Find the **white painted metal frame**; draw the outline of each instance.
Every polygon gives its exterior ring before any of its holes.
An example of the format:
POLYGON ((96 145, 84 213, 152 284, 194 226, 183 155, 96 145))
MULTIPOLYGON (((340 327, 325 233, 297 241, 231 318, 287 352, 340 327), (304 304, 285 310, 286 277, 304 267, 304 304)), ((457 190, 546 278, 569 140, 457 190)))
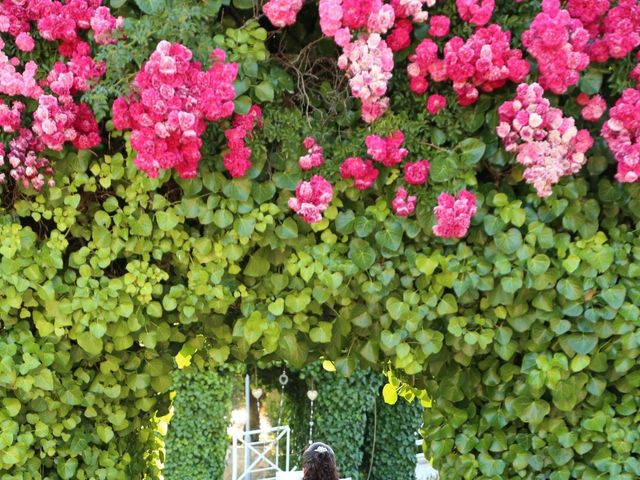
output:
MULTIPOLYGON (((232 480, 249 480, 252 473, 265 472, 270 471, 275 473, 280 471, 289 471, 290 451, 290 430, 289 426, 279 426, 266 430, 256 430, 239 433, 233 436, 232 462, 232 480), (258 457, 247 466, 241 475, 238 471, 238 449, 242 445, 250 457, 252 451, 258 457), (286 443, 285 450, 285 468, 282 470, 279 465, 279 461, 280 443, 284 437, 286 443), (265 434, 274 433, 274 439, 267 441, 255 441, 257 442, 246 441, 253 435, 264 435, 265 434), (275 447, 275 463, 269 459, 267 455, 271 452, 275 447), (261 462, 264 462, 269 466, 256 468, 261 462), (255 447, 263 447, 262 452, 255 447)), ((276 480, 274 476, 264 480, 276 480)))

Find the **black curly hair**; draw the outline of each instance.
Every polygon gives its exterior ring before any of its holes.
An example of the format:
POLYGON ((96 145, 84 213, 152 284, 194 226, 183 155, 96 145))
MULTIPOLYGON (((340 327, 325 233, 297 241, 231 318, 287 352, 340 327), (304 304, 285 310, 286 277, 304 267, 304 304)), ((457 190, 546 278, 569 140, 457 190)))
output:
POLYGON ((302 462, 304 473, 303 480, 340 480, 337 472, 335 455, 331 447, 321 442, 317 442, 310 445, 304 453, 302 462))

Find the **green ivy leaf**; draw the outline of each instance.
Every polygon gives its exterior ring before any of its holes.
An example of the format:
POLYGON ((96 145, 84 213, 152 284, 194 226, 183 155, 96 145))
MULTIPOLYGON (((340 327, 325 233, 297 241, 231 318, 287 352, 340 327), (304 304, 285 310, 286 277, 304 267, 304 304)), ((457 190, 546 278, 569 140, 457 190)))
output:
POLYGON ((461 153, 461 159, 464 165, 468 167, 471 167, 478 163, 484 154, 486 147, 485 143, 480 140, 476 138, 467 138, 460 143, 459 146, 461 153))
POLYGON ((250 98, 246 95, 241 95, 240 97, 236 98, 234 103, 235 107, 235 113, 239 115, 244 115, 248 113, 251 107, 252 103, 250 98))
POLYGON ((593 95, 597 94, 600 90, 602 85, 603 78, 601 73, 591 70, 581 75, 579 83, 580 90, 585 93, 589 95, 593 95))
POLYGON ((266 80, 254 87, 254 91, 257 98, 262 102, 272 102, 274 98, 274 90, 272 85, 270 81, 266 80))
POLYGON ((602 297, 608 305, 616 310, 621 308, 624 302, 626 294, 626 289, 624 285, 616 285, 616 286, 605 290, 601 293, 602 297))
POLYGON ((382 393, 384 402, 390 405, 395 405, 398 400, 398 395, 397 391, 395 387, 388 383, 384 385, 382 393))
POLYGON ((298 226, 295 220, 289 217, 290 218, 286 218, 284 222, 276 228, 276 235, 280 238, 284 240, 289 239, 294 239, 298 237, 298 226))
POLYGON ((598 341, 596 337, 592 335, 580 334, 571 334, 562 336, 559 340, 564 349, 582 355, 588 355, 597 345, 598 341))
POLYGON ((103 344, 102 340, 96 337, 91 333, 87 331, 80 333, 77 340, 80 347, 84 350, 91 355, 97 355, 101 353, 103 348, 103 344))
POLYGON ((140 9, 145 13, 149 15, 156 15, 162 11, 165 7, 165 0, 135 0, 135 2, 140 9))
POLYGON ((173 230, 177 226, 181 219, 176 214, 174 209, 169 209, 166 211, 160 211, 156 213, 156 218, 158 225, 161 230, 168 231, 173 230))
POLYGON ((522 421, 535 425, 540 424, 546 415, 548 415, 550 411, 550 406, 546 401, 539 399, 535 400, 524 396, 518 397, 513 401, 513 407, 516 414, 522 421))
POLYGON ((267 259, 264 251, 258 251, 250 257, 248 262, 244 270, 244 274, 251 277, 261 277, 266 275, 270 268, 270 264, 267 259))
POLYGON ((350 245, 349 254, 349 258, 362 270, 368 270, 374 263, 376 259, 376 253, 370 246, 368 242, 358 239, 353 239, 350 245))
POLYGON ((272 315, 277 316, 281 316, 284 311, 284 300, 281 298, 277 298, 274 302, 270 303, 268 307, 268 310, 272 315))
POLYGON ((251 0, 233 0, 233 6, 240 9, 244 9, 247 10, 252 8, 253 6, 253 1, 251 0))
POLYGON ((322 343, 328 343, 331 341, 332 335, 333 326, 331 322, 320 321, 317 327, 312 328, 309 334, 310 338, 313 342, 322 343))

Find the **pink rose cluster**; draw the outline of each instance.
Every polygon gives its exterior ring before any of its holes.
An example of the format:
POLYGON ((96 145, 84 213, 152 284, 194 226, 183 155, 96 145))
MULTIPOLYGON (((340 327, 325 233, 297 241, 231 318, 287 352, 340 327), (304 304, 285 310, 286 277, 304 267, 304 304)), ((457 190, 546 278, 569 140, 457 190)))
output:
MULTIPOLYGON (((46 179, 54 173, 51 165, 42 155, 45 149, 60 151, 67 142, 80 149, 90 148, 100 143, 97 123, 91 110, 86 104, 77 101, 74 96, 90 90, 104 74, 104 64, 96 62, 90 55, 90 45, 82 36, 92 31, 95 43, 112 43, 116 41, 116 30, 122 27, 124 19, 112 17, 108 8, 101 5, 101 0, 76 0, 69 2, 34 0, 0 0, 0 31, 13 39, 18 52, 30 52, 36 47, 31 28, 36 27, 40 39, 50 42, 58 42, 58 52, 66 61, 56 61, 50 71, 39 74, 37 62, 30 60, 21 68, 19 57, 9 58, 5 52, 5 41, 0 38, 0 94, 7 97, 0 100, 0 128, 6 133, 11 134, 8 147, 1 145, 0 165, 7 163, 10 167, 9 176, 24 186, 40 190, 45 184, 54 185, 53 178, 46 179), (35 109, 26 109, 24 99, 36 101, 35 109), (23 118, 26 112, 30 118, 23 118)), ((6 182, 6 174, 1 174, 0 183, 6 182)))
POLYGON ((298 14, 304 4, 304 0, 270 0, 263 5, 263 12, 274 26, 281 28, 295 23, 298 14))
POLYGON ((409 196, 405 188, 403 187, 398 187, 394 198, 392 201, 392 207, 397 216, 404 217, 408 216, 415 211, 417 196, 409 196))
POLYGON ((535 188, 540 198, 551 195, 553 186, 564 176, 578 172, 586 162, 585 152, 593 145, 593 140, 587 130, 577 130, 573 118, 564 116, 561 110, 550 106, 549 101, 543 97, 544 90, 538 83, 521 84, 517 87, 515 100, 504 102, 498 109, 500 123, 497 128, 497 134, 502 140, 506 150, 517 154, 516 160, 525 167, 524 179, 535 188))
POLYGON ((380 117, 389 108, 389 99, 386 95, 388 81, 392 78, 393 62, 393 52, 377 32, 370 34, 363 34, 354 41, 342 44, 343 52, 338 61, 338 66, 341 70, 345 70, 353 96, 361 100, 361 115, 363 120, 369 123, 380 117))
POLYGON ((333 190, 331 184, 321 176, 315 175, 308 181, 304 181, 300 182, 295 191, 295 196, 290 198, 288 202, 289 207, 294 211, 306 222, 310 224, 316 223, 322 220, 322 214, 328 207, 333 197, 333 190))
MULTIPOLYGON (((32 131, 28 129, 20 129, 17 136, 11 139, 9 143, 9 149, 6 153, 4 144, 0 143, 0 167, 8 163, 10 169, 9 174, 15 181, 20 183, 25 188, 32 187, 38 191, 43 187, 47 177, 50 186, 54 185, 53 179, 49 178, 54 175, 49 160, 39 155, 44 149, 43 143, 35 137, 32 131)), ((6 181, 6 173, 0 173, 0 185, 6 181)))
POLYGON ((391 4, 394 10, 396 18, 403 19, 410 19, 416 23, 421 23, 427 20, 429 16, 428 12, 423 10, 424 6, 431 7, 435 6, 436 0, 391 0, 391 4))
POLYGON ((0 32, 5 32, 15 38, 17 48, 23 51, 31 51, 36 46, 31 33, 31 26, 35 22, 39 35, 43 40, 51 42, 60 42, 58 46, 59 53, 64 57, 71 58, 77 55, 89 55, 90 45, 81 37, 81 30, 93 30, 93 40, 99 44, 115 43, 114 32, 122 28, 124 21, 122 17, 114 18, 110 13, 109 9, 101 5, 103 0, 76 0, 63 2, 48 0, 0 0, 0 32))
POLYGON ((467 234, 470 224, 471 218, 477 213, 476 198, 474 194, 466 190, 461 190, 455 198, 447 193, 440 194, 438 198, 438 205, 434 208, 434 212, 437 222, 433 229, 434 235, 444 238, 462 238, 467 234))
POLYGON ((604 123, 601 132, 618 163, 618 168, 616 178, 620 183, 635 182, 640 181, 640 90, 633 88, 623 90, 622 95, 610 110, 608 120, 604 123))
POLYGON ((301 169, 305 170, 309 170, 320 166, 324 163, 323 148, 317 143, 315 139, 311 137, 305 138, 303 143, 305 148, 307 149, 307 153, 299 158, 299 164, 301 169))
POLYGON ((408 48, 411 43, 411 35, 413 31, 413 24, 410 20, 404 19, 398 19, 393 29, 387 36, 385 40, 390 49, 395 52, 408 48))
POLYGON ((243 177, 252 166, 250 159, 252 151, 245 143, 246 138, 250 137, 255 126, 262 127, 262 111, 258 105, 252 105, 249 112, 243 115, 235 115, 233 122, 233 127, 225 131, 225 136, 227 140, 228 151, 223 156, 223 165, 233 178, 243 177))
POLYGON ((84 103, 76 104, 72 102, 62 103, 53 95, 41 95, 38 100, 38 107, 33 114, 32 129, 45 146, 54 150, 62 150, 64 143, 71 142, 76 148, 87 149, 100 143, 97 123, 89 107, 84 103))
POLYGON ((540 73, 538 81, 543 88, 557 94, 563 94, 571 86, 577 84, 580 72, 586 69, 590 61, 587 49, 590 36, 580 20, 571 17, 568 11, 560 8, 560 0, 542 0, 542 11, 534 19, 529 29, 522 34, 522 43, 537 62, 540 73))
POLYGON ((567 9, 573 18, 580 20, 590 36, 590 40, 587 50, 593 62, 604 62, 611 58, 619 59, 624 57, 637 47, 640 43, 640 4, 635 0, 621 0, 612 8, 610 0, 568 0, 567 9))
MULTIPOLYGON (((388 82, 391 78, 394 65, 392 52, 407 48, 411 43, 412 21, 421 22, 428 18, 428 12, 422 10, 424 5, 432 6, 436 0, 393 0, 389 3, 379 0, 320 0, 319 6, 320 24, 323 34, 333 38, 343 52, 338 61, 338 67, 346 72, 353 96, 361 100, 362 106, 361 115, 364 121, 370 123, 380 117, 388 108, 390 100, 386 96, 388 82), (390 31, 395 26, 385 41, 381 36, 390 31)), ((437 28, 443 28, 442 22, 437 28)))
MULTIPOLYGON (((290 198, 288 202, 289 207, 294 211, 306 222, 310 224, 316 223, 322 220, 322 214, 328 207, 333 197, 333 190, 331 184, 323 177, 319 175, 315 175, 308 181, 302 181, 297 185, 295 196, 290 198)), ((307 155, 299 157, 299 164, 302 170, 308 170, 321 166, 324 161, 323 152, 322 148, 313 137, 306 137, 303 141, 303 145, 308 151, 307 155)))
MULTIPOLYGON (((192 60, 192 51, 180 44, 161 41, 134 80, 131 93, 128 97, 120 97, 113 103, 113 119, 115 127, 121 130, 132 129, 131 144, 137 153, 135 165, 152 177, 158 176, 160 169, 174 168, 182 178, 195 178, 200 157, 201 137, 206 127, 205 121, 216 121, 233 115, 235 92, 233 85, 238 69, 236 63, 224 63, 224 53, 216 49, 212 55, 212 67, 204 72, 200 63, 192 60)), ((238 141, 237 134, 242 132, 234 132, 232 141, 238 141)))
POLYGON ((463 20, 478 26, 483 26, 487 24, 492 16, 495 6, 495 0, 456 0, 456 5, 458 13, 463 20))
POLYGON ((378 135, 370 135, 366 137, 365 144, 367 147, 367 153, 374 161, 378 162, 387 167, 392 167, 397 165, 402 162, 409 153, 407 149, 402 146, 404 142, 404 135, 400 130, 396 130, 386 137, 382 137, 378 135))
POLYGON ((447 42, 444 48, 444 59, 438 58, 438 47, 432 39, 425 39, 418 46, 415 53, 409 57, 410 62, 407 69, 410 80, 410 88, 414 93, 423 94, 428 88, 428 77, 437 82, 448 80, 453 81, 453 87, 460 105, 467 106, 477 102, 479 91, 490 92, 503 86, 508 80, 517 83, 522 81, 527 76, 530 67, 519 49, 510 49, 511 33, 502 31, 498 25, 493 24, 488 27, 479 28, 466 42, 461 37, 454 37, 447 42))
MULTIPOLYGON (((361 191, 372 187, 380 174, 373 162, 377 162, 385 167, 396 167, 408 156, 409 152, 403 145, 405 137, 401 131, 397 130, 387 136, 371 135, 366 137, 365 142, 367 153, 373 160, 356 157, 349 157, 341 165, 340 169, 341 177, 345 179, 353 179, 354 186, 361 191)), ((427 182, 429 173, 430 165, 427 159, 413 162, 404 163, 404 178, 406 183, 410 185, 422 185, 427 182)), ((398 216, 408 216, 415 210, 416 196, 409 196, 404 187, 399 187, 391 204, 394 211, 398 216)))
POLYGON ((320 0, 319 6, 320 24, 323 34, 334 38, 338 32, 345 29, 350 31, 361 30, 370 33, 385 33, 394 24, 395 16, 394 8, 380 0, 320 0))
POLYGON ((377 179, 379 174, 378 170, 373 164, 371 160, 365 160, 359 157, 349 157, 340 165, 340 173, 342 178, 347 179, 353 179, 353 182, 356 189, 365 190, 372 187, 377 179))
POLYGON ((590 98, 586 93, 580 93, 577 98, 577 103, 582 107, 581 114, 584 119, 591 122, 595 122, 599 120, 607 109, 606 101, 604 99, 601 95, 596 95, 590 98))

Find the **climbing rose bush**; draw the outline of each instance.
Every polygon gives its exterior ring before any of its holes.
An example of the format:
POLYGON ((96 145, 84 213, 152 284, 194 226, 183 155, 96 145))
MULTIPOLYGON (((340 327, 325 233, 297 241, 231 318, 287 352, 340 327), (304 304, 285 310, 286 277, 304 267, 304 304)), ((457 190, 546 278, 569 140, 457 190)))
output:
POLYGON ((611 58, 618 59, 623 58, 640 44, 640 6, 636 0, 620 0, 612 8, 610 0, 568 0, 567 9, 572 17, 581 21, 584 27, 589 33, 589 44, 587 48, 591 61, 598 62, 604 62, 611 58))
POLYGON ((427 90, 429 77, 436 82, 451 81, 460 105, 467 106, 476 103, 480 91, 490 92, 505 85, 508 80, 519 84, 527 75, 531 65, 523 58, 520 50, 510 48, 511 33, 503 30, 495 24, 485 28, 480 28, 466 41, 460 37, 454 37, 447 42, 444 48, 444 58, 439 58, 437 45, 432 39, 425 39, 418 46, 414 54, 409 57, 410 62, 407 68, 411 88, 414 93, 421 94, 427 90))
MULTIPOLYGON (((9 177, 23 186, 38 191, 46 184, 54 185, 52 164, 44 155, 46 149, 61 151, 68 143, 79 149, 87 149, 98 145, 101 140, 97 123, 89 106, 79 100, 79 96, 93 88, 105 72, 104 64, 95 61, 91 56, 91 47, 88 40, 92 35, 94 43, 104 44, 116 42, 118 35, 115 31, 123 26, 123 19, 111 16, 109 9, 101 5, 101 1, 48 2, 3 0, 0 4, 0 31, 6 35, 0 39, 0 129, 9 136, 8 148, 2 143, 0 150, 0 166, 7 165, 9 177), (33 58, 30 54, 36 47, 35 32, 41 43, 55 42, 61 58, 56 60, 48 72, 32 58, 23 62, 20 57, 33 58), (17 56, 9 56, 6 52, 12 42, 17 56)), ((0 184, 7 182, 7 173, 0 173, 0 184)))
POLYGON ((250 138, 255 127, 262 127, 262 109, 257 105, 253 105, 248 113, 244 115, 234 115, 233 127, 226 130, 225 135, 227 142, 228 151, 223 156, 223 165, 233 178, 243 177, 252 166, 251 159, 252 150, 246 144, 246 139, 250 138))
MULTIPOLYGON (((393 67, 393 52, 377 32, 369 35, 364 34, 354 41, 348 41, 338 40, 339 45, 343 47, 343 53, 338 60, 338 67, 346 72, 351 90, 353 96, 361 100, 362 106, 362 119, 369 123, 380 117, 389 108, 389 100, 386 96, 387 90, 387 83, 391 79, 393 67)), ((336 38, 340 39, 339 33, 336 38)))
POLYGON ((572 18, 569 11, 560 8, 560 0, 542 0, 542 10, 534 19, 529 29, 522 34, 522 43, 536 60, 540 73, 538 81, 543 88, 558 94, 564 94, 570 86, 577 84, 580 72, 586 69, 589 63, 589 57, 587 50, 589 39, 589 34, 579 19, 572 18))
POLYGON ((523 178, 534 187, 539 196, 544 197, 551 195, 553 186, 564 176, 578 172, 586 162, 585 152, 592 146, 593 140, 587 130, 577 130, 573 118, 564 116, 561 110, 550 106, 549 101, 543 97, 544 90, 538 83, 518 85, 515 100, 504 102, 498 109, 500 122, 497 128, 497 134, 501 138, 507 151, 516 153, 516 160, 525 167, 523 178))
MULTIPOLYGON (((236 78, 238 70, 237 63, 225 63, 225 53, 218 49, 211 54, 212 66, 204 71, 200 63, 192 60, 192 52, 183 45, 161 41, 135 77, 130 95, 118 98, 113 105, 113 119, 115 127, 121 130, 131 130, 131 145, 137 151, 136 166, 152 177, 157 177, 161 169, 175 169, 182 178, 192 178, 196 176, 200 157, 201 137, 206 127, 206 121, 217 121, 233 115, 235 93, 233 82, 236 78)), ((246 171, 247 161, 243 144, 247 129, 242 128, 226 134, 231 149, 236 155, 225 163, 236 177, 246 171)))
POLYGON ((621 97, 610 111, 608 120, 604 123, 601 133, 612 152, 617 162, 617 170, 616 179, 623 183, 639 181, 640 177, 640 90, 633 88, 624 89, 621 97))

